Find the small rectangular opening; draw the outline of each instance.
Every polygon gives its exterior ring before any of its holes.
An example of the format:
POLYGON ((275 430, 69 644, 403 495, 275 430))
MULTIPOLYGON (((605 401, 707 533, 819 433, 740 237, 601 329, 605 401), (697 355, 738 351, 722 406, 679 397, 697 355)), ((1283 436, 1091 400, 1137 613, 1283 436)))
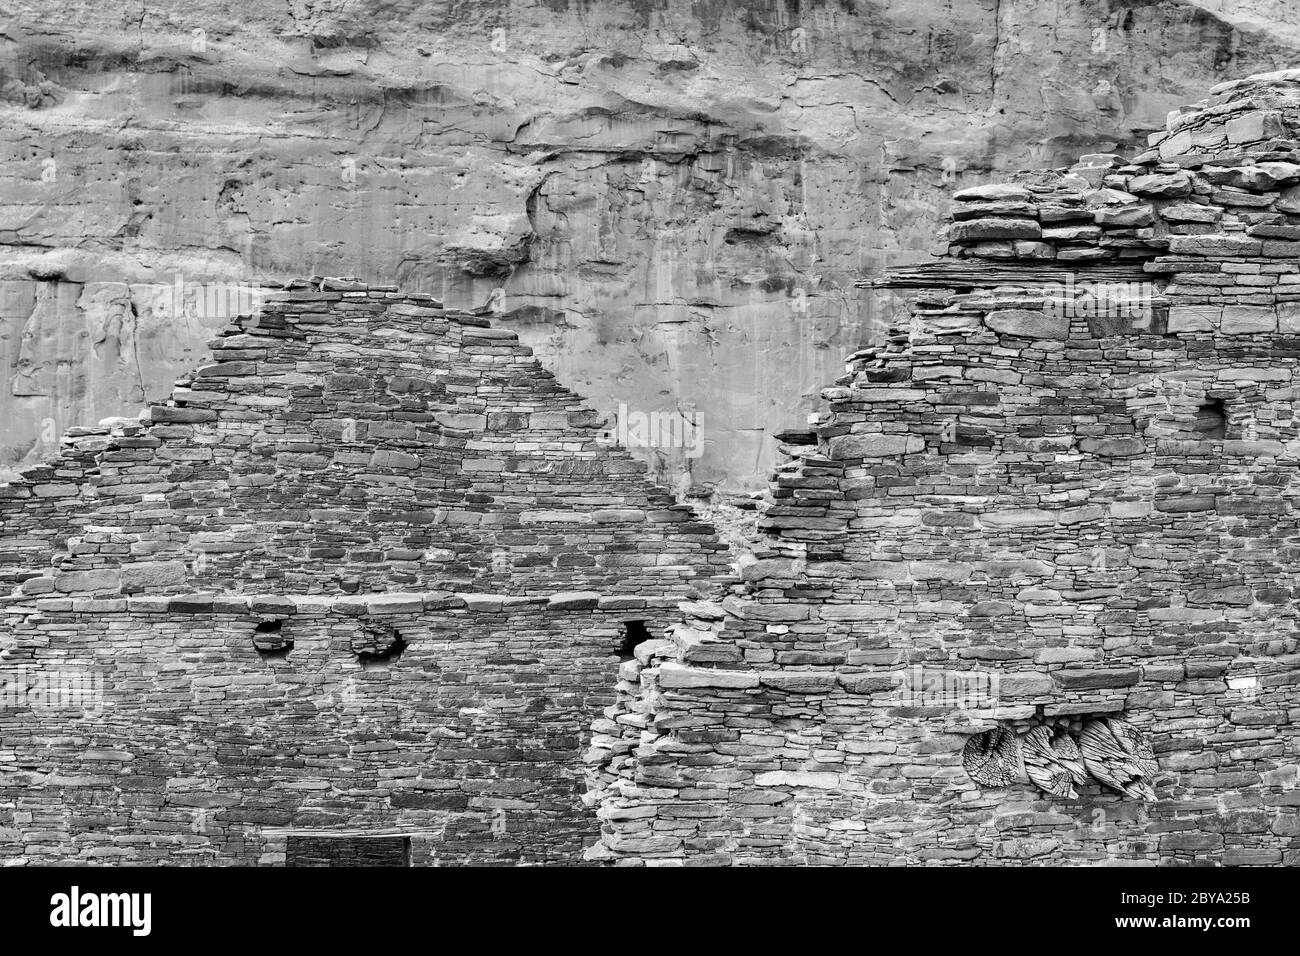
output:
POLYGON ((1227 410, 1223 399, 1209 399, 1197 408, 1196 417, 1192 426, 1193 435, 1200 440, 1221 440, 1225 438, 1227 427, 1227 410))
POLYGON ((285 865, 291 867, 410 867, 410 838, 403 836, 288 835, 287 840, 285 865))

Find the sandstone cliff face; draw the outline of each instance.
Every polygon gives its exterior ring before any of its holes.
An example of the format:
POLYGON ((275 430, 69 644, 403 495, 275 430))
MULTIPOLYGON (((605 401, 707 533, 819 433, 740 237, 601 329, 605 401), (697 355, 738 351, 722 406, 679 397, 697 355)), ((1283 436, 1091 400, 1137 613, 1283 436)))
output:
POLYGON ((1298 41, 1293 13, 1274 0, 1242 2, 980 0, 916 3, 629 0, 625 2, 295 2, 272 6, 169 0, 148 4, 10 2, 0 42, 4 165, 0 173, 0 475, 55 450, 66 427, 136 410, 168 394, 173 378, 204 360, 204 344, 230 311, 204 303, 201 283, 273 281, 305 273, 350 274, 432 293, 461 308, 492 300, 496 323, 516 330, 560 380, 589 397, 651 465, 657 477, 678 488, 758 489, 776 461, 776 432, 803 425, 821 386, 838 375, 845 355, 883 335, 892 309, 852 283, 889 265, 925 258, 955 188, 1022 168, 1061 165, 1080 154, 1136 147, 1190 96, 1222 78, 1290 64, 1298 41))

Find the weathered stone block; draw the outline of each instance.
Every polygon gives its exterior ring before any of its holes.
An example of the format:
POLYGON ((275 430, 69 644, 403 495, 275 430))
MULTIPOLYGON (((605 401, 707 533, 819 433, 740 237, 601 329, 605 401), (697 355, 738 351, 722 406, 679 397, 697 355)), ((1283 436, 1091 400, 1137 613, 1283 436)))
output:
POLYGON ((572 591, 556 593, 550 596, 547 603, 550 608, 556 610, 587 610, 597 607, 600 597, 597 592, 589 591, 572 591))
POLYGON ((1140 204, 1127 206, 1111 207, 1102 207, 1094 210, 1094 221, 1103 227, 1121 229, 1138 228, 1152 225, 1155 221, 1154 212, 1150 206, 1140 204))
POLYGON ((121 573, 116 569, 101 569, 65 572, 55 572, 55 588, 61 592, 95 592, 118 591, 121 586, 121 573))
POLYGON ((999 675, 995 688, 998 697, 1035 697, 1050 694, 1055 691, 1055 685, 1050 675, 1037 672, 1012 672, 999 675))
POLYGON ((371 467, 384 468, 391 468, 399 470, 413 470, 418 468, 421 460, 415 455, 395 451, 377 450, 371 456, 369 463, 371 467))
POLYGON ((1227 234, 1209 235, 1172 236, 1169 240, 1169 253, 1177 255, 1200 256, 1210 258, 1258 255, 1262 253, 1263 244, 1260 240, 1227 234))
POLYGON ((1069 318, 1064 315, 1054 315, 1040 311, 1023 309, 1008 309, 989 312, 985 317, 984 321, 987 326, 995 331, 1005 334, 1029 338, 1039 338, 1059 340, 1067 339, 1069 332, 1069 318))
POLYGON ((1228 120, 1225 124, 1225 133, 1229 144, 1243 145, 1286 134, 1286 129, 1279 112, 1266 110, 1254 110, 1228 120))
POLYGON ((1185 197, 1191 193, 1192 179, 1188 173, 1180 171, 1176 173, 1166 174, 1155 174, 1133 177, 1128 184, 1128 190, 1137 195, 1151 196, 1164 199, 1185 197))
POLYGON ((1108 457, 1132 457, 1143 453, 1147 446, 1143 439, 1135 437, 1097 439, 1087 438, 1079 441, 1079 450, 1085 453, 1108 457))
POLYGON ((984 513, 979 515, 980 522, 983 526, 991 528, 1018 528, 1051 525, 1056 524, 1056 515, 1049 511, 1041 509, 1008 509, 1003 511, 984 513))
POLYGON ((939 580, 957 582, 965 581, 972 575, 972 568, 969 564, 953 562, 922 561, 924 562, 912 562, 908 569, 913 580, 939 580))
POLYGON ((1225 334, 1246 334, 1277 331, 1278 323, 1277 315, 1272 307, 1262 307, 1238 305, 1224 306, 1219 324, 1219 330, 1225 334))
POLYGON ((185 563, 180 561, 162 561, 160 562, 139 562, 121 565, 119 569, 120 575, 120 588, 123 593, 133 593, 153 589, 175 589, 183 586, 189 575, 189 570, 185 563))
POLYGON ((831 692, 838 686, 837 676, 833 673, 821 673, 781 671, 760 672, 759 677, 761 685, 793 693, 806 694, 823 694, 831 692))
POLYGON ((1142 675, 1138 668, 1099 668, 1097 669, 1064 669, 1051 672, 1053 679, 1062 687, 1071 690, 1126 687, 1138 683, 1142 675))
POLYGON ((848 693, 859 694, 871 694, 885 692, 892 692, 900 686, 901 674, 893 673, 889 674, 857 675, 840 674, 838 680, 848 693))
POLYGON ((971 606, 969 613, 970 617, 1002 617, 1016 613, 1016 605, 1010 602, 994 600, 987 600, 978 602, 971 606))
POLYGON ((891 434, 866 434, 854 433, 830 439, 828 445, 829 456, 834 460, 893 457, 922 451, 926 445, 924 439, 918 436, 891 434))
POLYGON ((872 604, 850 605, 842 605, 829 604, 821 606, 818 610, 818 616, 825 621, 858 621, 891 619, 897 616, 898 612, 895 607, 872 604))
POLYGON ((149 417, 151 421, 159 423, 196 423, 217 421, 217 412, 209 409, 184 407, 158 406, 152 406, 149 410, 149 417))
POLYGON ((1169 333, 1212 331, 1219 325, 1223 310, 1223 306, 1197 305, 1170 307, 1167 326, 1169 333))
POLYGON ((1032 198, 1032 194, 1027 187, 1013 184, 984 184, 970 187, 959 190, 953 194, 954 200, 964 203, 977 202, 1006 201, 1026 201, 1032 198))
POLYGON ((759 686, 759 674, 748 671, 735 671, 695 668, 673 662, 666 662, 658 667, 657 680, 660 687, 668 689, 710 688, 739 689, 753 688, 759 686))
POLYGON ((433 417, 437 423, 445 427, 460 430, 479 432, 484 431, 487 427, 487 416, 479 413, 466 413, 440 412, 433 417))
POLYGON ((823 772, 774 771, 756 774, 754 782, 757 786, 768 787, 786 787, 820 789, 834 789, 840 786, 839 774, 823 772))

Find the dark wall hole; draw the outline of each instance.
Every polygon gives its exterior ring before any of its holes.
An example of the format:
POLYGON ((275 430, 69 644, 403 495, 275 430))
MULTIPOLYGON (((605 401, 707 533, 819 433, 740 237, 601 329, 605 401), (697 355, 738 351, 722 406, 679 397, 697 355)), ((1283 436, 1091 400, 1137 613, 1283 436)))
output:
POLYGON ((399 659, 408 645, 395 626, 379 624, 361 624, 351 643, 352 649, 364 669, 385 668, 391 663, 399 659))
POLYGON ((647 629, 644 621, 629 621, 624 623, 624 631, 622 639, 616 653, 620 661, 631 661, 634 657, 634 651, 637 646, 650 638, 650 634, 647 629))
POLYGON ((283 658, 291 651, 294 645, 293 639, 283 630, 283 620, 266 620, 258 623, 255 628, 252 639, 255 650, 264 658, 283 658))
POLYGON ((1192 428, 1194 436, 1200 440, 1221 440, 1226 437, 1227 425, 1227 409, 1223 399, 1210 399, 1199 406, 1192 428))

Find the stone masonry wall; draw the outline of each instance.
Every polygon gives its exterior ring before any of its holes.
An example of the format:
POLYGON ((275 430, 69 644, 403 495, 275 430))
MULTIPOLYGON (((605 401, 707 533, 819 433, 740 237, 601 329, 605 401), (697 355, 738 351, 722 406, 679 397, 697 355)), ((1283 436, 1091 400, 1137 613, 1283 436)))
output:
POLYGON ((0 680, 0 860, 7 862, 277 863, 291 835, 408 838, 413 862, 574 862, 596 837, 595 820, 580 802, 582 754, 591 722, 609 702, 629 621, 660 631, 679 601, 698 596, 727 561, 713 531, 644 477, 645 467, 601 438, 593 413, 543 371, 514 335, 425 297, 326 279, 294 284, 212 343, 216 360, 178 384, 168 405, 69 434, 64 455, 0 489, 0 680))
POLYGON ((618 702, 595 727, 589 780, 604 836, 589 856, 624 863, 953 863, 1300 864, 1300 659, 1294 570, 1300 538, 1300 150, 1300 70, 1218 86, 1207 100, 1177 113, 1139 158, 1087 157, 1080 166, 959 192, 950 257, 891 277, 890 285, 920 289, 909 320, 884 346, 854 354, 844 377, 824 392, 825 410, 808 436, 792 436, 791 462, 775 474, 763 545, 743 563, 744 580, 724 601, 687 604, 683 619, 622 667, 618 702), (1034 725, 1073 734, 1111 718, 1153 747, 1150 802, 1099 782, 1094 762, 1074 798, 1052 796, 1025 777, 1007 786, 981 787, 962 762, 975 735, 1004 728, 1022 743, 1034 725))

